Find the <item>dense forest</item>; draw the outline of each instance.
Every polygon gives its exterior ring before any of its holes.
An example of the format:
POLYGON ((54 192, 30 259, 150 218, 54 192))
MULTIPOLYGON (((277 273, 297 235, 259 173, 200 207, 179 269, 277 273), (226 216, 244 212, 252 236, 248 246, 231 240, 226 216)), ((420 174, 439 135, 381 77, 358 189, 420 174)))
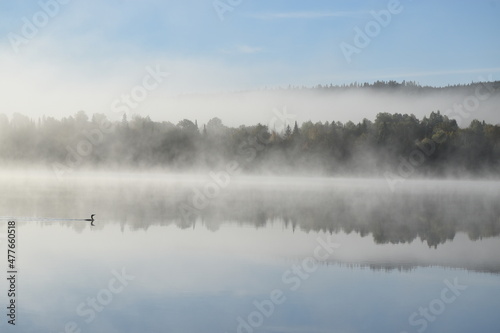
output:
POLYGON ((278 133, 261 124, 231 128, 225 126, 219 118, 213 118, 206 125, 200 126, 194 121, 184 119, 175 125, 169 122, 155 122, 148 117, 134 116, 130 121, 124 116, 122 122, 108 122, 103 114, 94 114, 91 119, 81 110, 76 115, 58 120, 45 116, 37 122, 15 113, 10 121, 5 115, 0 115, 0 159, 4 165, 15 162, 24 164, 39 163, 64 171, 81 167, 133 167, 137 168, 160 167, 176 170, 217 168, 230 161, 237 161, 242 170, 249 172, 268 172, 273 173, 310 171, 324 174, 347 173, 370 173, 381 174, 388 171, 410 172, 415 174, 436 175, 465 173, 470 175, 485 172, 498 172, 500 159, 500 126, 473 120, 467 128, 459 128, 455 122, 437 111, 420 120, 413 115, 379 113, 374 122, 366 119, 358 123, 325 122, 294 124, 288 125, 282 133, 278 133))
POLYGON ((398 82, 394 80, 385 81, 381 80, 378 80, 372 83, 366 82, 353 82, 349 84, 336 85, 330 84, 321 85, 321 84, 312 87, 302 86, 294 86, 290 85, 285 88, 281 87, 269 89, 286 90, 306 90, 324 92, 338 92, 358 90, 385 91, 392 93, 399 92, 410 94, 439 93, 452 91, 455 92, 470 91, 478 87, 483 87, 492 92, 497 91, 500 87, 500 81, 490 81, 472 82, 468 84, 461 84, 449 85, 441 87, 422 85, 414 81, 406 81, 398 82))
MULTIPOLYGON (((176 124, 166 121, 153 121, 147 116, 135 115, 128 119, 124 113, 121 120, 110 121, 105 114, 87 115, 83 110, 74 115, 60 119, 45 116, 35 120, 15 112, 10 118, 0 113, 0 161, 4 166, 25 165, 45 166, 62 175, 87 167, 116 169, 135 168, 161 168, 172 171, 207 170, 222 168, 229 162, 236 162, 240 170, 250 173, 293 173, 322 175, 351 174, 399 177, 424 176, 498 175, 500 170, 500 126, 473 119, 467 127, 459 127, 456 121, 436 110, 420 120, 412 114, 380 113, 373 119, 364 119, 359 123, 334 121, 294 123, 286 124, 280 131, 261 124, 233 128, 225 126, 221 119, 213 118, 205 124, 200 124, 194 119, 184 119, 176 124)), ((348 86, 318 86, 310 89, 324 91, 367 89, 389 91, 403 90, 411 93, 430 90, 474 91, 483 88, 497 92, 500 82, 471 84, 438 88, 424 87, 412 82, 378 81, 372 84, 352 84, 348 86)))

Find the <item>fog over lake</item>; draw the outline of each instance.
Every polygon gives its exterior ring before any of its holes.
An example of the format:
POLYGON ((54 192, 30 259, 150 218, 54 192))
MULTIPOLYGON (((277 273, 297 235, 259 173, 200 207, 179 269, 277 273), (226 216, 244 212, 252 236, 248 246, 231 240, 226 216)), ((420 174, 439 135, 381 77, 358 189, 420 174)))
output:
POLYGON ((184 0, 100 1, 39 0, 35 1, 0 1, 0 307, 0 333, 444 333, 500 333, 500 42, 500 0, 449 1, 378 0, 374 1, 304 1, 184 0))
MULTIPOLYGON (((351 327, 360 332, 409 330, 423 327, 422 315, 410 316, 433 301, 449 283, 461 286, 453 303, 447 304, 439 325, 429 325, 428 332, 438 332, 443 325, 461 330, 480 326, 490 331, 499 324, 495 311, 500 283, 500 206, 500 183, 495 181, 407 180, 393 193, 385 179, 234 176, 216 190, 214 179, 205 174, 86 173, 60 181, 49 173, 11 173, 2 175, 3 190, 0 195, 1 219, 17 218, 21 293, 18 298, 22 332, 63 330, 68 321, 84 331, 129 332, 163 330, 189 332, 247 331, 248 326, 257 323, 258 331, 281 332, 300 326, 304 332, 317 332, 351 327), (259 324, 255 302, 265 304, 274 289, 283 293, 269 318, 261 313, 263 321, 259 324), (123 273, 130 278, 118 294, 103 292, 113 277, 123 273), (319 261, 315 256, 318 246, 335 242, 319 261), (87 218, 90 213, 97 213, 96 226, 70 219, 87 218), (92 298, 97 299, 96 311, 87 300, 92 298), (292 267, 305 267, 305 271, 294 271, 292 267), (371 325, 354 324, 362 319, 371 325)), ((5 230, 0 230, 3 249, 6 244, 5 230)), ((15 331, 1 323, 2 330, 15 331)))

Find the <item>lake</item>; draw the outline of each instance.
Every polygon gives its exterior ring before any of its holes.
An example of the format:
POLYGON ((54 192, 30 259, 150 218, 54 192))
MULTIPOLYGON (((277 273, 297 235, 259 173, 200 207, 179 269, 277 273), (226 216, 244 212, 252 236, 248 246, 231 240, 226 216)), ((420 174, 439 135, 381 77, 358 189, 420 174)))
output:
POLYGON ((188 175, 83 173, 75 177, 58 180, 54 175, 14 172, 0 175, 0 249, 3 258, 1 266, 7 278, 8 220, 16 219, 16 327, 8 324, 8 279, 0 280, 3 310, 0 332, 202 332, 206 333, 243 332, 319 333, 326 332, 498 332, 500 325, 498 310, 500 303, 500 181, 406 180, 392 192, 385 179, 360 179, 264 177, 240 176, 227 179, 216 175, 188 175), (95 227, 86 220, 91 214, 96 214, 95 227))

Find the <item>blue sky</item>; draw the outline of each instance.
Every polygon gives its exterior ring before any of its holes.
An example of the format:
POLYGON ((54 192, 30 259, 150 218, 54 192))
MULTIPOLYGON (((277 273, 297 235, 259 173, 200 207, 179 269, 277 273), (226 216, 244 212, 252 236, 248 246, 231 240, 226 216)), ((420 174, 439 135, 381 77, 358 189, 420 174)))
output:
POLYGON ((491 76, 497 80, 500 72, 500 0, 460 1, 401 0, 397 6, 400 12, 391 14, 390 22, 371 35, 369 45, 358 49, 348 62, 341 49, 341 42, 355 46, 356 28, 365 31, 374 19, 370 12, 387 10, 392 1, 274 0, 221 0, 217 3, 231 7, 221 17, 215 9, 213 0, 111 0, 107 1, 55 0, 0 2, 0 66, 3 82, 0 86, 8 98, 5 106, 15 111, 26 111, 29 105, 21 106, 15 101, 24 100, 27 92, 31 101, 39 100, 40 107, 48 108, 47 98, 60 99, 62 105, 76 109, 79 105, 64 104, 63 100, 72 97, 83 102, 80 108, 106 109, 113 97, 140 81, 146 66, 161 65, 171 76, 164 88, 166 93, 217 92, 294 85, 338 84, 382 80, 412 80, 431 85, 467 83, 491 76), (16 46, 12 38, 25 38, 22 31, 27 22, 36 23, 34 17, 42 11, 41 4, 58 4, 54 15, 41 25, 35 34, 16 46))

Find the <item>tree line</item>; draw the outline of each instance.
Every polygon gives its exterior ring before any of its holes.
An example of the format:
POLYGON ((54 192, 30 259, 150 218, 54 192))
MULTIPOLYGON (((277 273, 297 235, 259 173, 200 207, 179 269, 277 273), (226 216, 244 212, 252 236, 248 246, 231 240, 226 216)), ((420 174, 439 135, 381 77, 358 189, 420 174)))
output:
POLYGON ((284 87, 265 88, 265 90, 311 91, 326 93, 333 93, 337 92, 363 90, 361 91, 387 92, 389 93, 400 92, 408 94, 421 94, 451 92, 464 92, 471 93, 477 88, 485 88, 489 91, 493 92, 498 90, 500 87, 500 81, 482 82, 482 81, 465 84, 451 84, 441 87, 422 85, 415 81, 408 81, 404 80, 400 82, 393 80, 383 81, 385 80, 378 80, 374 82, 354 82, 347 84, 333 85, 335 84, 318 84, 314 86, 295 86, 291 85, 284 87))
POLYGON ((219 118, 214 118, 201 126, 195 121, 185 119, 177 123, 152 121, 149 117, 133 116, 129 121, 125 114, 121 121, 110 122, 104 114, 94 114, 90 119, 85 112, 81 111, 74 115, 59 120, 52 117, 43 117, 35 121, 16 112, 10 119, 0 113, 0 161, 5 165, 12 163, 45 165, 58 168, 93 167, 138 168, 153 168, 158 167, 176 171, 219 168, 229 161, 237 161, 241 169, 247 172, 292 173, 310 173, 327 175, 344 174, 370 174, 381 175, 388 172, 398 173, 411 171, 416 175, 480 175, 486 172, 498 174, 500 158, 500 126, 474 120, 465 128, 460 128, 455 121, 437 111, 419 120, 415 115, 379 113, 373 121, 366 119, 357 123, 350 121, 344 123, 336 121, 293 123, 289 124, 280 132, 261 124, 233 128, 225 126, 219 118), (108 123, 109 130, 100 130, 104 122, 108 123))

